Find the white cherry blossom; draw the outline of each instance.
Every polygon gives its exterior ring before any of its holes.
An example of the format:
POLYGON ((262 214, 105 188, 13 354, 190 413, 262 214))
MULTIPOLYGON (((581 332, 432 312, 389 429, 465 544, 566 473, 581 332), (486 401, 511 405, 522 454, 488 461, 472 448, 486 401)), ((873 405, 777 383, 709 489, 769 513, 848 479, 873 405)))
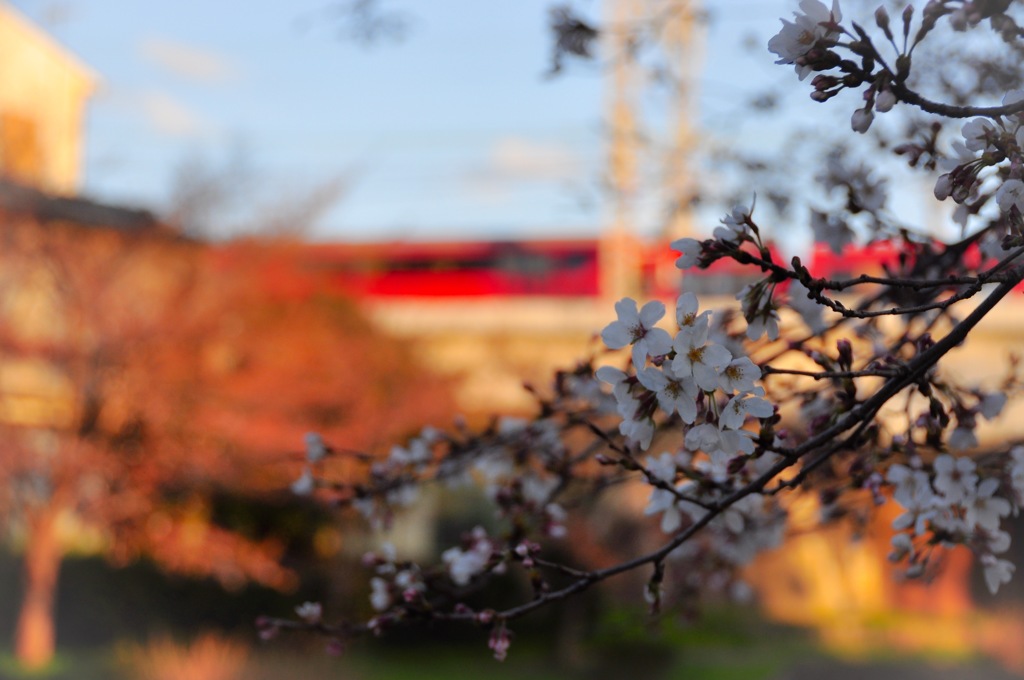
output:
POLYGON ((645 457, 645 466, 649 473, 657 479, 670 484, 674 483, 677 470, 677 463, 675 458, 670 452, 664 452, 656 458, 649 456, 645 457))
POLYGON ((753 209, 742 205, 736 205, 729 214, 722 218, 720 226, 716 227, 713 234, 716 239, 724 241, 735 241, 742 238, 748 231, 748 223, 753 209))
POLYGON ((692 327, 701 324, 710 325, 710 311, 706 311, 698 314, 699 308, 699 301, 696 295, 692 292, 686 292, 678 297, 676 305, 676 319, 679 327, 692 327))
POLYGON ((705 423, 689 429, 684 439, 684 444, 688 451, 703 451, 710 454, 719 450, 731 457, 740 454, 751 454, 755 448, 752 438, 753 434, 745 430, 724 430, 711 424, 705 423))
POLYGON ((413 504, 419 498, 420 490, 419 486, 413 483, 405 483, 388 492, 385 497, 388 504, 394 507, 406 507, 413 504))
MULTIPOLYGON (((793 64, 810 51, 818 41, 832 36, 834 31, 821 24, 838 23, 842 18, 838 0, 833 0, 831 11, 818 0, 801 0, 799 12, 794 12, 795 22, 782 19, 783 29, 768 42, 768 49, 779 57, 776 64, 793 64)), ((809 66, 796 64, 795 69, 801 81, 813 70, 809 66)))
MULTIPOLYGON (((1015 89, 1007 92, 1002 99, 1003 106, 1010 106, 1024 101, 1024 89, 1015 89)), ((1021 114, 1013 114, 1017 116, 1021 114)))
POLYGON ((950 434, 947 443, 950 449, 956 451, 964 451, 975 447, 979 444, 973 429, 969 427, 956 426, 950 434))
POLYGON ((1005 392, 991 392, 981 396, 978 407, 978 412, 987 420, 992 420, 999 416, 1006 404, 1008 398, 1005 392))
POLYGON ((739 455, 751 455, 755 449, 754 438, 755 434, 745 429, 729 430, 731 429, 720 429, 720 450, 726 453, 734 456, 739 455))
POLYGON ((317 602, 311 602, 307 601, 295 608, 296 614, 302 619, 308 623, 315 624, 320 622, 322 618, 322 605, 317 602))
POLYGON ((943 454, 934 459, 933 468, 935 473, 934 488, 949 503, 963 503, 973 497, 977 486, 978 478, 975 472, 976 465, 972 459, 964 457, 956 458, 948 454, 943 454))
POLYGON ((1009 549, 1011 543, 1011 539, 1008 532, 1000 530, 992 530, 987 532, 987 544, 986 546, 989 552, 996 554, 1004 552, 1009 549))
POLYGON ((677 334, 671 344, 676 353, 671 365, 675 375, 683 377, 692 376, 700 389, 711 391, 717 389, 719 382, 718 373, 727 366, 733 357, 728 350, 720 345, 707 342, 708 329, 706 325, 699 324, 694 326, 685 326, 677 334))
POLYGON ((307 496, 312 494, 316 487, 316 483, 311 470, 307 466, 303 471, 299 478, 292 483, 290 488, 293 493, 298 496, 307 496))
POLYGON ((521 487, 524 500, 532 504, 536 507, 542 507, 546 505, 551 498, 552 494, 559 485, 559 479, 553 476, 545 478, 541 478, 534 474, 529 474, 521 478, 521 487))
POLYGON ((753 394, 738 394, 731 399, 722 410, 720 417, 720 427, 736 430, 742 428, 748 416, 752 416, 756 418, 767 418, 773 415, 774 409, 770 402, 753 394))
POLYGON ((721 448, 721 434, 719 428, 707 423, 704 423, 688 430, 685 436, 685 446, 690 451, 713 451, 721 448))
POLYGON ((979 527, 988 532, 995 532, 999 529, 1001 518, 1009 515, 1012 508, 1009 501, 995 495, 999 487, 999 480, 989 477, 978 484, 976 492, 966 504, 966 513, 965 520, 969 528, 979 527))
POLYGON ((681 527, 684 515, 694 519, 698 518, 705 510, 695 503, 683 500, 679 497, 696 493, 697 485, 690 481, 681 483, 674 491, 656 487, 652 489, 648 504, 644 511, 644 515, 653 515, 662 513, 660 528, 664 533, 669 534, 673 533, 681 527))
POLYGON ((430 448, 430 443, 421 438, 414 438, 409 442, 407 447, 393 446, 390 452, 389 461, 397 465, 421 465, 430 461, 432 456, 430 448))
POLYGON ((624 298, 615 304, 618 319, 605 327, 601 335, 604 342, 611 349, 620 349, 632 344, 632 361, 638 369, 644 366, 647 356, 660 356, 668 353, 672 346, 672 339, 668 332, 654 326, 665 315, 665 307, 663 303, 656 301, 647 302, 638 312, 636 301, 630 298, 624 298))
POLYGON ((371 588, 370 601, 373 608, 377 611, 384 611, 392 604, 392 597, 389 585, 385 579, 378 577, 373 577, 370 582, 371 588))
POLYGON ((719 374, 720 388, 729 395, 735 392, 752 392, 755 388, 755 381, 761 378, 761 369, 748 357, 740 357, 730 362, 719 374))
POLYGON ((668 534, 673 533, 681 526, 683 513, 678 506, 678 499, 674 493, 669 490, 655 487, 652 491, 648 504, 644 511, 644 515, 652 515, 662 513, 662 517, 660 527, 663 532, 668 534))
POLYGON ((999 135, 997 127, 989 118, 977 118, 969 121, 964 124, 961 129, 961 133, 965 140, 965 145, 967 149, 974 152, 987 150, 994 150, 989 140, 999 135))
POLYGON ((893 562, 899 562, 908 556, 912 562, 914 560, 915 552, 912 539, 907 533, 897 533, 892 537, 891 542, 894 550, 889 554, 888 559, 893 562))
POLYGON ((762 283, 748 284, 736 294, 736 299, 740 301, 744 317, 748 321, 747 338, 754 341, 767 333, 769 339, 774 340, 778 338, 779 331, 778 324, 779 318, 772 302, 770 288, 762 283))
POLYGON ((595 375, 599 380, 612 386, 613 395, 620 401, 628 396, 630 391, 630 384, 628 374, 620 369, 610 366, 604 366, 597 369, 595 375))
POLYGON ((675 264, 677 268, 684 270, 692 268, 697 264, 702 253, 702 243, 696 239, 690 238, 682 238, 671 242, 670 246, 672 250, 681 253, 675 264))
POLYGON ((887 481, 895 486, 893 498, 908 511, 893 521, 893 528, 900 530, 913 527, 915 535, 922 535, 925 531, 927 522, 934 514, 936 498, 931 486, 929 475, 922 470, 910 468, 901 464, 893 464, 888 470, 886 477, 887 481))
POLYGON ((678 413, 683 422, 691 424, 695 421, 697 415, 696 398, 699 390, 693 377, 677 375, 671 365, 667 363, 660 368, 648 367, 638 372, 637 377, 642 385, 656 394, 659 406, 668 414, 678 413))
POLYGON ((1010 449, 1010 458, 1008 468, 1011 486, 1014 492, 1014 499, 1017 505, 1024 505, 1024 446, 1016 446, 1010 449))
POLYGON ((1016 206, 1019 212, 1024 213, 1024 182, 1017 179, 1008 179, 1000 186, 995 195, 998 206, 1004 213, 1009 212, 1012 207, 1016 206))
POLYGON ((647 450, 651 443, 654 433, 654 423, 650 418, 642 417, 638 418, 634 415, 623 419, 619 426, 620 433, 630 442, 638 445, 641 450, 647 450))
POLYGON ((465 586, 477 575, 484 571, 490 560, 493 550, 493 546, 482 527, 476 527, 472 533, 472 543, 467 551, 457 547, 450 548, 442 553, 441 558, 448 566, 449 574, 453 582, 459 586, 465 586))
POLYGON ((320 434, 313 432, 307 432, 304 437, 305 449, 307 462, 311 463, 315 463, 323 459, 327 453, 327 448, 320 434))
POLYGON ((769 340, 773 341, 779 338, 779 317, 776 309, 769 309, 748 320, 747 335, 748 339, 755 341, 766 335, 769 340))
POLYGON ((1001 585, 1010 581, 1016 566, 1009 561, 1004 559, 999 559, 990 554, 983 554, 980 559, 986 584, 991 594, 995 594, 1001 585))

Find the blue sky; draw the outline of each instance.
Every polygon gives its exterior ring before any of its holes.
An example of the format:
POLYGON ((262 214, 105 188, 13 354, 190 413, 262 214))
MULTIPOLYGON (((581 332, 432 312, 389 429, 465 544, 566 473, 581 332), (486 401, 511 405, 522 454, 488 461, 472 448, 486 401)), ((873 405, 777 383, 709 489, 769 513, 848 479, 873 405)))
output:
MULTIPOLYGON (((550 49, 547 21, 552 0, 391 0, 384 5, 406 14, 411 22, 406 39, 365 48, 339 38, 328 13, 332 0, 185 0, 141 3, 136 0, 18 0, 14 3, 99 74, 102 82, 88 113, 85 192, 107 201, 165 208, 173 177, 187 158, 217 167, 240 155, 255 177, 240 201, 257 211, 329 181, 344 178, 346 193, 312 230, 315 237, 334 239, 501 237, 596 234, 608 212, 599 183, 605 151, 602 127, 606 92, 600 67, 573 63, 564 77, 546 79, 550 49)), ((699 65, 698 123, 706 137, 760 143, 765 133, 739 116, 743 99, 765 84, 777 83, 807 99, 789 69, 773 66, 764 44, 794 4, 781 0, 716 0, 699 65), (745 38, 758 47, 750 51, 739 48, 745 38)), ((660 103, 651 97, 644 105, 656 113, 660 103)), ((599 13, 599 2, 576 3, 599 13)))

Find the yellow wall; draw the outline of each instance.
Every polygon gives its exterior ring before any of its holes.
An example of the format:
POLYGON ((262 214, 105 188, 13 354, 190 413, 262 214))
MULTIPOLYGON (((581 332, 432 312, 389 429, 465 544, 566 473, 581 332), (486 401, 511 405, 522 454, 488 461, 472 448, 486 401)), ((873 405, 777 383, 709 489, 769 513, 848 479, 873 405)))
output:
POLYGON ((95 90, 96 78, 50 38, 5 4, 0 1, 0 174, 56 194, 75 194, 79 186, 82 149, 82 133, 84 110, 87 98, 95 90))

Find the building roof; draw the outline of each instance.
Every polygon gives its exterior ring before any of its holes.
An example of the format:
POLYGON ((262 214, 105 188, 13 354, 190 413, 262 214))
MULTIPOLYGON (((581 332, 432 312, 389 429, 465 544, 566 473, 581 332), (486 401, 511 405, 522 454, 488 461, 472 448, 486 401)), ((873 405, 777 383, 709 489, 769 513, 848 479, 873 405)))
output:
POLYGON ((120 230, 131 231, 154 228, 160 224, 150 211, 106 205, 85 198, 56 196, 9 180, 0 179, 0 211, 9 214, 23 215, 35 218, 42 222, 68 222, 84 226, 106 227, 120 230))
POLYGON ((0 20, 6 20, 31 37, 33 41, 43 49, 55 55, 69 68, 88 81, 94 86, 99 82, 100 78, 98 74, 52 37, 36 25, 28 18, 4 0, 0 0, 0 20))

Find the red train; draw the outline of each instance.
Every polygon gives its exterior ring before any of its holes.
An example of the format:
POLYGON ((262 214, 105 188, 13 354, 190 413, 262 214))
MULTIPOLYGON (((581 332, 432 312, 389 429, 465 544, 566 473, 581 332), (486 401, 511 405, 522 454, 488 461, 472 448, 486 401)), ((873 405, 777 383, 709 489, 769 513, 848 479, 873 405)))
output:
POLYGON ((552 241, 402 243, 310 246, 306 254, 306 266, 326 277, 331 288, 358 297, 552 296, 588 297, 599 295, 599 261, 596 241, 552 241))
MULTIPOLYGON (((601 290, 601 256, 598 239, 576 240, 386 243, 355 245, 328 244, 296 245, 271 263, 263 279, 273 288, 305 281, 304 288, 364 298, 412 297, 433 298, 474 297, 599 297, 601 290)), ((732 259, 722 259, 704 270, 679 271, 673 264, 678 255, 665 243, 637 248, 635 254, 643 285, 642 296, 670 300, 682 289, 705 295, 735 295, 743 286, 762 277, 757 267, 736 264, 732 259)), ((865 274, 884 274, 883 265, 894 265, 900 255, 900 246, 884 242, 861 248, 851 247, 838 256, 821 243, 803 261, 813 275, 839 279, 865 274)), ((220 254, 225 265, 234 260, 249 258, 227 246, 220 254)), ((780 255, 773 253, 774 261, 789 264, 780 255)))

